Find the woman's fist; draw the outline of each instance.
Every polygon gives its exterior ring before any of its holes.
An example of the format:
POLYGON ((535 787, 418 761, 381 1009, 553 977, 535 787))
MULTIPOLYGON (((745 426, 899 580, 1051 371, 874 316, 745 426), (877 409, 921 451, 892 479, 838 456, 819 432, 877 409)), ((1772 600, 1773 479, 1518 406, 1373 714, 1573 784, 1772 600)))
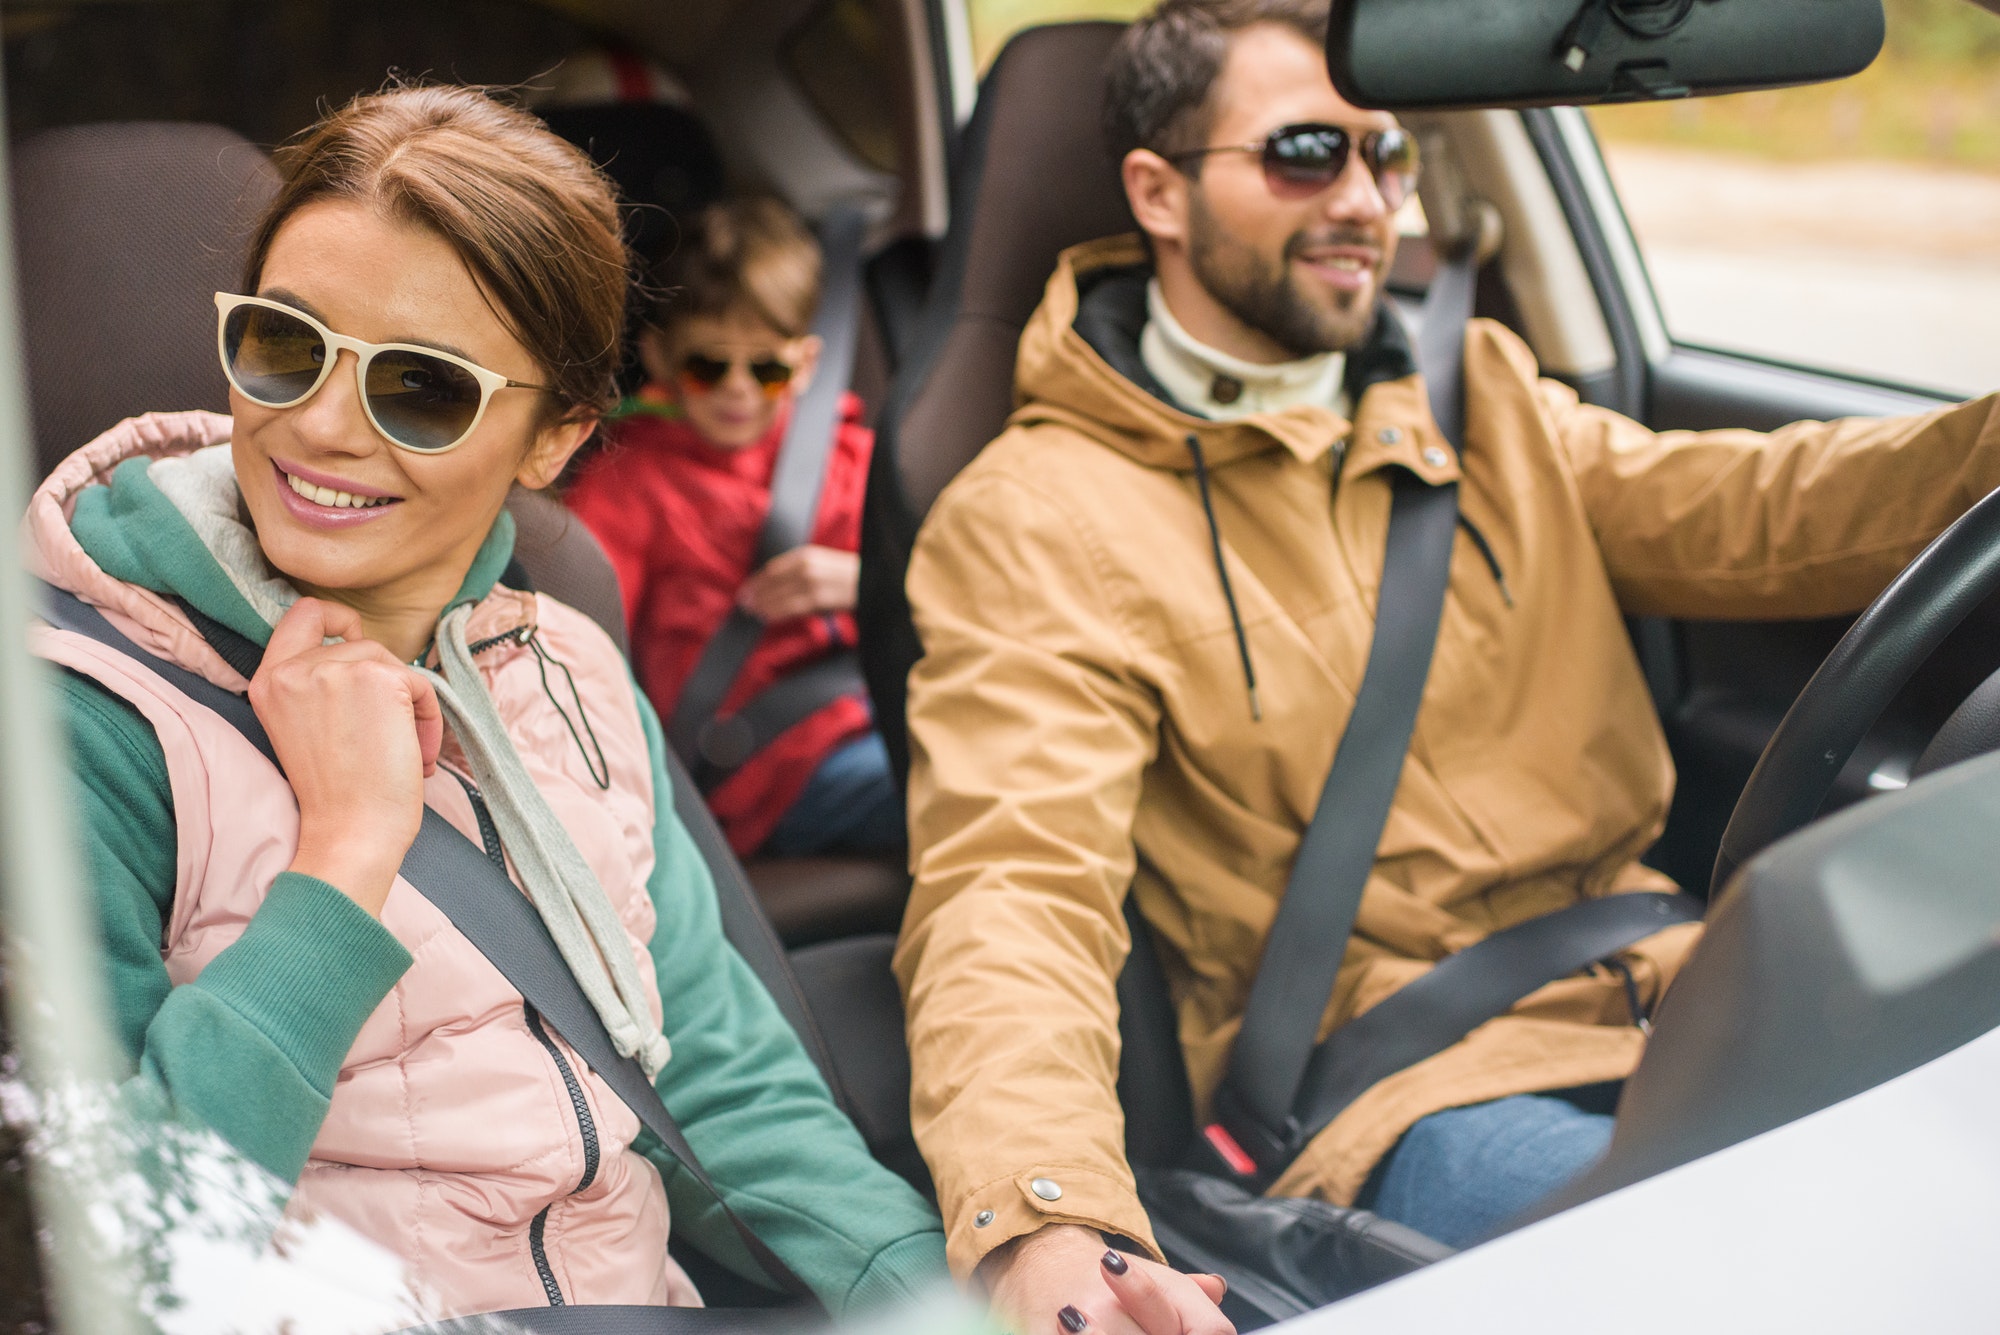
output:
POLYGON ((300 806, 300 843, 290 869, 329 882, 377 916, 422 820, 424 779, 435 771, 443 725, 439 701, 424 676, 363 635, 359 615, 341 604, 302 597, 277 625, 249 691, 250 701, 269 736, 300 806))

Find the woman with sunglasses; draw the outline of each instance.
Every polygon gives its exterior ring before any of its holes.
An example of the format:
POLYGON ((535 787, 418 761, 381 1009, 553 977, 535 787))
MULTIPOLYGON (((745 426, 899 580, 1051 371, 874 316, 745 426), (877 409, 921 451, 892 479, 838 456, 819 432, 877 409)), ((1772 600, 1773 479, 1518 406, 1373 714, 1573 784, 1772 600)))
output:
POLYGON ((81 635, 39 627, 35 648, 59 665, 115 1018, 135 1092, 210 1130, 293 1187, 292 1212, 331 1214, 402 1257, 439 1316, 552 1304, 697 1304, 699 1293, 666 1251, 670 1225, 713 1253, 741 1255, 729 1225, 606 1083, 399 870, 428 806, 503 865, 538 910, 617 1049, 646 1069, 735 1211, 835 1313, 906 1293, 942 1268, 937 1218, 906 1185, 871 1160, 768 995, 721 935, 713 883, 672 806, 659 724, 611 641, 579 612, 509 585, 509 488, 548 486, 611 403, 628 270, 612 196, 587 159, 525 115, 469 89, 423 87, 363 97, 329 116, 288 152, 286 181, 253 240, 241 293, 217 295, 219 343, 232 414, 168 413, 131 420, 80 449, 37 492, 26 524, 37 574, 99 608, 136 645, 251 701, 279 763, 143 663, 81 635))
MULTIPOLYGON (((713 639, 736 611, 764 624, 721 704, 730 711, 854 648, 861 510, 873 438, 859 420, 860 402, 847 394, 829 452, 809 542, 759 564, 759 540, 772 500, 772 480, 797 398, 815 370, 820 341, 809 332, 819 297, 821 258, 817 243, 792 211, 774 199, 754 198, 714 205, 693 218, 654 276, 664 299, 639 347, 649 381, 621 415, 607 449, 565 496, 608 552, 620 575, 637 677, 663 716, 672 718, 713 639)), ((707 800, 738 854, 889 853, 905 845, 902 801, 865 698, 857 691, 836 695, 747 755, 702 754, 707 800)))

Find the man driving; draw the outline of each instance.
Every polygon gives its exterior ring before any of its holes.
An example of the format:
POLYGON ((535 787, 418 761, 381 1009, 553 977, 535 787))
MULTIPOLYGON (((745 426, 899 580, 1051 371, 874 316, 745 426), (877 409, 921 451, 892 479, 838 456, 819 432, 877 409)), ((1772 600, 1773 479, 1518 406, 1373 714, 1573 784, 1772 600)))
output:
MULTIPOLYGON (((1530 351, 1502 325, 1475 320, 1465 336, 1463 453, 1436 426, 1404 332, 1382 300, 1416 152, 1392 117, 1348 105, 1327 78, 1324 0, 1167 0, 1127 31, 1107 68, 1107 116, 1139 236, 1108 239, 1066 251, 1020 344, 1010 425, 942 494, 917 540, 907 587, 925 654, 910 678, 912 897, 896 962, 907 1003, 915 1134, 936 1179, 955 1270, 978 1274, 1019 1331, 1223 1332, 1219 1283, 1163 1266, 1123 1148, 1116 981, 1131 945, 1123 910, 1129 893, 1164 958, 1199 1120, 1207 1122, 1292 864, 1354 706, 1373 638, 1394 478, 1458 485, 1459 526, 1421 710, 1320 1035, 1332 1032, 1491 933, 1606 896, 1675 888, 1637 860, 1662 832, 1674 781, 1670 757, 1622 617, 1806 618, 1857 611, 1967 506, 2000 483, 2000 401, 1992 397, 1913 419, 1796 424, 1777 432, 1655 433, 1540 377, 1530 351)), ((1640 1058, 1651 1012, 1700 933, 1677 924, 1538 990, 1440 1052, 1371 1085, 1304 1147, 1271 1190, 1364 1206, 1454 1246, 1473 1243, 1581 1173, 1609 1143, 1611 1094, 1640 1058)))

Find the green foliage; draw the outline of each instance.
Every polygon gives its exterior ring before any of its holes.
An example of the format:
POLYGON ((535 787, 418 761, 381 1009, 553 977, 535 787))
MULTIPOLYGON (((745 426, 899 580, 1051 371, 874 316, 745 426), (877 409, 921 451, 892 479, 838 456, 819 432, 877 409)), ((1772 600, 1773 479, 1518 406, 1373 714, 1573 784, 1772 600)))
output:
POLYGON ((2000 78, 2000 70, 1991 67, 2000 60, 2000 17, 1965 0, 1884 0, 1888 24, 1886 51, 1890 59, 1940 64, 1988 65, 1988 72, 2000 78))
POLYGON ((1591 114, 1600 134, 1609 139, 1652 142, 1794 160, 1875 159, 1927 162, 2000 173, 2000 16, 1965 0, 1884 0, 1888 24, 1884 54, 1863 74, 1834 84, 1674 103, 1595 108, 1591 114))

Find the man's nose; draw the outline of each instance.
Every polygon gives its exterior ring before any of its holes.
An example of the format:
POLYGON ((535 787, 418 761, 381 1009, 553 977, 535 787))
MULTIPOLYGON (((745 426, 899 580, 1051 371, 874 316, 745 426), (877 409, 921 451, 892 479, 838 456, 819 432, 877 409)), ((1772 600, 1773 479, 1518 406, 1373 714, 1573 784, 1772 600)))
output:
POLYGON ((1372 171, 1358 146, 1350 153, 1342 172, 1322 198, 1322 207, 1327 218, 1334 221, 1372 223, 1384 218, 1390 211, 1372 171))

